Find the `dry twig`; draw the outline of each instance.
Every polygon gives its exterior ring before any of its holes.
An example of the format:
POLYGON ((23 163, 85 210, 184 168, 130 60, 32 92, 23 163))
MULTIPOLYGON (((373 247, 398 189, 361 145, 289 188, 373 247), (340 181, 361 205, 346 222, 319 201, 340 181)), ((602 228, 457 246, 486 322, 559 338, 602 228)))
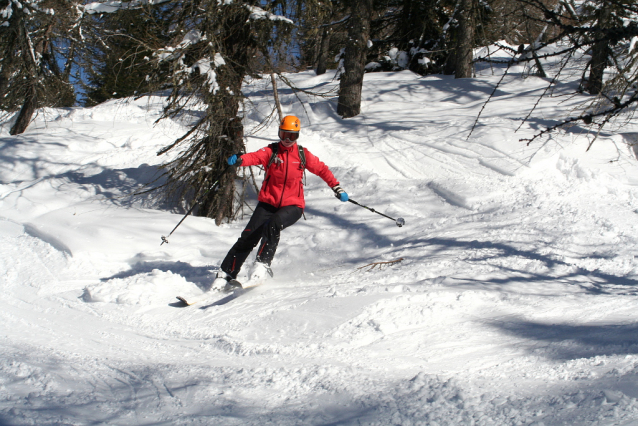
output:
POLYGON ((380 268, 385 265, 392 265, 398 263, 399 263, 404 260, 404 258, 400 258, 395 260, 382 262, 376 262, 368 264, 358 268, 356 269, 362 269, 368 267, 370 267, 369 271, 373 269, 378 266, 380 268))

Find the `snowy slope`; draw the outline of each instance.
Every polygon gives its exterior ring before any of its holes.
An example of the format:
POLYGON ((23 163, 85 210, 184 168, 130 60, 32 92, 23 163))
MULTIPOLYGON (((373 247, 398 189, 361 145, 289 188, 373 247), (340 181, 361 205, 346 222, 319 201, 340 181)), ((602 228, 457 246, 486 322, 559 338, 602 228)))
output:
MULTIPOLYGON (((223 257, 249 218, 217 227, 210 219, 189 217, 162 247, 159 236, 168 234, 182 217, 149 198, 132 200, 125 195, 154 177, 161 160, 155 153, 183 132, 187 123, 165 122, 156 125, 161 98, 109 102, 90 109, 44 110, 25 134, 12 138, 3 124, 0 145, 0 425, 30 424, 400 425, 638 425, 638 353, 637 268, 638 171, 632 146, 638 127, 631 122, 602 133, 587 153, 591 137, 579 126, 528 146, 518 139, 530 136, 587 98, 564 97, 573 87, 558 85, 523 128, 515 132, 548 82, 510 70, 467 141, 473 122, 501 75, 486 68, 477 79, 461 80, 440 76, 420 77, 407 72, 366 74, 362 115, 343 121, 335 115, 335 100, 282 90, 285 113, 299 115, 304 126, 300 143, 327 163, 353 199, 392 217, 405 217, 406 226, 399 228, 390 220, 349 203, 340 203, 318 177, 308 174, 306 219, 285 230, 273 265, 275 279, 224 305, 215 305, 215 298, 185 309, 176 303, 175 295, 196 296, 207 290, 223 257)), ((271 111, 267 81, 253 81, 245 88, 254 103, 245 111, 248 129, 271 111)), ((288 76, 300 87, 325 92, 337 87, 332 75, 318 76, 310 72, 288 76)), ((248 149, 255 150, 274 139, 276 123, 248 137, 248 149)))

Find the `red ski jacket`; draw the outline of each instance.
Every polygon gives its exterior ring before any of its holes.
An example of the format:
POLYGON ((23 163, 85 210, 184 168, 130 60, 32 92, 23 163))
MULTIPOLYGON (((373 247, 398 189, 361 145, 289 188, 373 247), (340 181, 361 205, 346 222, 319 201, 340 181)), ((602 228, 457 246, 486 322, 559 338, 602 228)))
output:
MULTIPOLYGON (((297 206, 303 209, 305 205, 303 186, 303 172, 297 142, 288 148, 279 142, 277 153, 277 157, 268 168, 258 197, 258 201, 267 203, 279 208, 285 206, 297 206)), ((332 188, 339 183, 327 166, 305 148, 304 149, 306 163, 305 168, 314 174, 320 177, 332 188)), ((240 166, 248 166, 261 165, 266 168, 271 158, 273 150, 267 146, 258 151, 241 155, 242 162, 240 166)))

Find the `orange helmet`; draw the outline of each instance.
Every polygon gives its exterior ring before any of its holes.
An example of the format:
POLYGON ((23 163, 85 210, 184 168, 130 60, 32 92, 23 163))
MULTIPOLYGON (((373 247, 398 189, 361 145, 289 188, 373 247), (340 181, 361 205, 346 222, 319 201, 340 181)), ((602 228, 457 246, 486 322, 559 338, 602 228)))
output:
POLYGON ((285 116, 282 120, 279 129, 288 132, 293 132, 298 133, 300 130, 300 120, 295 116, 290 116, 292 115, 288 116, 285 116))

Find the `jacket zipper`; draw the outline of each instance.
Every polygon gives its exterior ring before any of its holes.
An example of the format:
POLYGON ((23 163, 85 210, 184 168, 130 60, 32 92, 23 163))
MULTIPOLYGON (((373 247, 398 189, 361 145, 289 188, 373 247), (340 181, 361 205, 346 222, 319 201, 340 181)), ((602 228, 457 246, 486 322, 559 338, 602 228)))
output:
POLYGON ((283 186, 280 201, 278 208, 280 208, 283 202, 285 190, 288 177, 289 159, 289 150, 286 150, 286 155, 287 157, 285 163, 285 173, 283 186))

